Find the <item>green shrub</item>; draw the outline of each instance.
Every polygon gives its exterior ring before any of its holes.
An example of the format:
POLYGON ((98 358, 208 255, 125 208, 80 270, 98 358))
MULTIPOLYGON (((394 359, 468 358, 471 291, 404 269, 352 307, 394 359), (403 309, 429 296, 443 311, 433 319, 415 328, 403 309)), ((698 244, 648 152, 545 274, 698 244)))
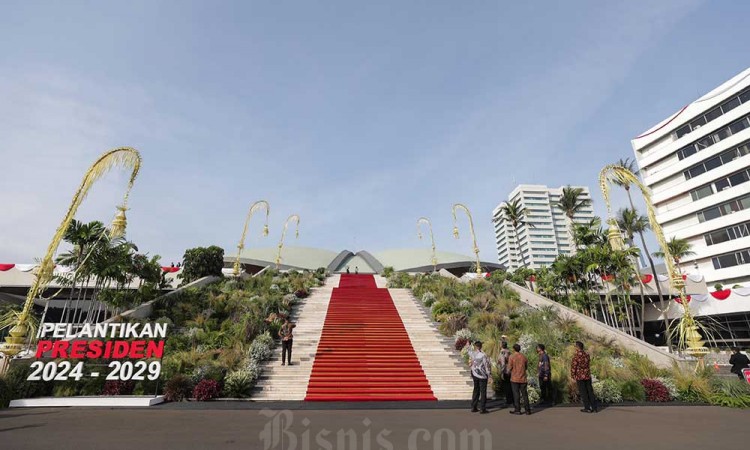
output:
POLYGON ((257 380, 257 376, 249 370, 245 369, 232 372, 226 377, 224 388, 224 394, 226 397, 239 398, 246 398, 251 396, 252 390, 257 380))
POLYGON ((661 382, 665 386, 669 393, 671 400, 675 400, 679 399, 680 395, 679 391, 677 387, 674 379, 670 377, 658 377, 657 380, 661 382))
POLYGON ((600 402, 605 403, 619 403, 623 401, 623 398, 620 386, 614 380, 608 379, 603 380, 598 380, 593 383, 593 388, 595 395, 600 402))
POLYGON ((541 397, 539 388, 529 385, 528 386, 528 400, 530 405, 533 405, 539 402, 541 397))
POLYGON ((624 401, 644 402, 646 398, 646 393, 644 388, 640 381, 634 380, 627 380, 621 384, 620 389, 621 394, 624 401))
POLYGON ((193 383, 189 378, 181 374, 177 374, 168 380, 164 388, 164 396, 166 401, 171 402, 180 402, 187 398, 191 395, 193 388, 193 383))
POLYGON ((750 386, 746 382, 734 379, 715 379, 711 384, 712 393, 708 397, 709 403, 719 406, 739 408, 750 408, 750 386))
POLYGON ((436 301, 436 299, 435 295, 431 292, 426 292, 422 295, 421 300, 424 305, 431 308, 432 304, 436 301))

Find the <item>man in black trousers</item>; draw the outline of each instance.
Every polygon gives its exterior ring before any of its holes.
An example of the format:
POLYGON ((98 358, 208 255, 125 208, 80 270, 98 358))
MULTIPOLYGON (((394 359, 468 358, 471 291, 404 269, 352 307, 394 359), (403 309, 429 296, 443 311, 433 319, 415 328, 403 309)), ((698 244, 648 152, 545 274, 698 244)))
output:
POLYGON ((288 365, 292 365, 291 358, 292 353, 293 337, 293 330, 296 326, 295 324, 291 323, 288 317, 286 317, 284 323, 281 327, 279 331, 279 336, 282 342, 282 366, 288 362, 288 365))
POLYGON ((576 352, 572 360, 571 367, 571 377, 576 381, 578 388, 584 407, 580 412, 589 413, 598 412, 596 397, 593 390, 590 368, 590 356, 584 350, 584 344, 578 340, 575 344, 576 348, 576 352))
POLYGON ((487 387, 488 381, 491 371, 491 367, 489 359, 482 350, 482 341, 475 341, 473 350, 469 349, 470 362, 471 366, 471 372, 474 385, 471 408, 471 412, 475 412, 480 411, 477 406, 481 407, 481 414, 488 413, 486 406, 487 387))

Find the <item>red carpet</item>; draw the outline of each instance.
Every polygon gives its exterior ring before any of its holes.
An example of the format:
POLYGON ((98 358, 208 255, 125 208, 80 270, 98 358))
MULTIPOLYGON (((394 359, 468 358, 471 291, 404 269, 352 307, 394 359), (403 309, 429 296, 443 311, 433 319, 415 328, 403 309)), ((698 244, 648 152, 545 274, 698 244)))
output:
POLYGON ((349 275, 343 274, 338 289, 334 287, 307 390, 306 401, 428 401, 436 399, 427 380, 396 308, 387 289, 377 289, 373 275, 349 275))

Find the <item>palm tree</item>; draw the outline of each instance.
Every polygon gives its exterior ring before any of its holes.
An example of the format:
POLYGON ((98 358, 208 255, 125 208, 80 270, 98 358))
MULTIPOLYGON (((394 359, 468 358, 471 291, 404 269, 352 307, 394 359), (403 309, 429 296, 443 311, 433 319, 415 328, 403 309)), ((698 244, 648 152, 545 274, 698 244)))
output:
POLYGON ((74 315, 82 296, 85 300, 88 280, 90 276, 90 272, 86 266, 89 258, 93 253, 93 249, 104 236, 106 232, 103 222, 95 221, 84 223, 74 219, 70 224, 64 235, 64 240, 72 245, 72 249, 68 252, 59 255, 56 259, 56 263, 66 266, 71 266, 74 270, 73 279, 70 280, 72 287, 71 294, 66 301, 62 312, 61 319, 63 322, 67 322, 68 308, 77 283, 86 280, 78 288, 76 303, 73 314, 74 315))
MULTIPOLYGON (((642 232, 649 228, 649 223, 646 217, 638 214, 636 210, 628 208, 624 208, 617 212, 617 221, 619 228, 625 232, 625 237, 628 245, 632 248, 636 248, 634 242, 634 237, 636 233, 642 232)), ((641 309, 640 315, 641 319, 639 330, 641 338, 643 340, 644 332, 644 324, 642 320, 645 313, 645 296, 642 281, 638 280, 638 284, 640 293, 641 309)), ((632 262, 638 276, 640 276, 640 270, 638 270, 637 257, 633 256, 632 262)))
MULTIPOLYGON (((660 309, 665 310, 664 299, 657 276, 655 265, 647 246, 646 243, 643 231, 637 231, 641 242, 641 245, 649 263, 653 277, 654 277, 660 304, 660 309)), ((615 177, 610 181, 626 190, 631 209, 635 211, 636 210, 630 190, 631 184, 628 180, 624 180, 617 177, 615 177)), ((618 160, 617 165, 637 175, 639 171, 636 167, 636 160, 629 158, 618 160)), ((672 351, 671 339, 668 335, 667 341, 670 352, 672 351)), ((667 327, 667 333, 669 336, 669 327, 667 327)), ((667 322, 666 317, 664 322, 667 322)))
POLYGON ((602 228, 601 224, 601 220, 599 217, 595 217, 584 223, 573 223, 574 240, 578 248, 598 245, 604 245, 608 242, 606 234, 602 228))
POLYGON ((561 198, 553 205, 560 209, 566 215, 567 221, 567 226, 571 247, 574 253, 578 250, 574 239, 573 224, 574 216, 583 209, 591 205, 591 200, 582 198, 583 192, 583 188, 575 188, 570 186, 568 186, 563 188, 561 198))
MULTIPOLYGON (((527 268, 527 265, 520 248, 520 244, 518 241, 518 230, 520 226, 525 225, 533 229, 533 224, 526 222, 527 210, 520 204, 520 199, 516 199, 503 204, 500 209, 500 221, 504 222, 512 227, 514 231, 514 240, 523 266, 527 268)), ((509 257, 510 255, 510 248, 509 250, 509 257)))
MULTIPOLYGON (((695 251, 693 253, 691 244, 685 239, 679 239, 674 236, 667 242, 667 247, 678 270, 681 271, 680 264, 684 258, 695 255, 695 251)), ((664 258, 665 256, 663 251, 658 251, 653 254, 654 257, 664 258)))

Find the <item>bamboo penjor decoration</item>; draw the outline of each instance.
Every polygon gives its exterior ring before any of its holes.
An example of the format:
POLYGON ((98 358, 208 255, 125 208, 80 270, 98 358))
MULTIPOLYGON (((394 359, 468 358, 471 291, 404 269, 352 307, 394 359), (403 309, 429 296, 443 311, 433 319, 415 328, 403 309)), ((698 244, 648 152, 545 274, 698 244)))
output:
POLYGON ((259 200, 252 204, 248 212, 247 218, 245 220, 241 237, 237 247, 238 251, 233 269, 233 275, 236 277, 240 275, 241 263, 241 254, 245 246, 245 242, 249 223, 254 213, 261 209, 265 209, 265 222, 263 230, 263 236, 268 236, 269 232, 268 225, 268 220, 270 209, 268 202, 264 200, 259 200))
POLYGON ((287 219, 284 224, 279 244, 278 245, 278 252, 277 257, 275 262, 277 271, 279 269, 281 264, 282 258, 282 252, 284 244, 284 241, 288 226, 290 222, 294 221, 296 222, 295 239, 299 237, 299 231, 300 217, 296 214, 291 214, 287 219))
POLYGON ((420 225, 425 224, 428 226, 431 242, 432 251, 431 256, 431 260, 433 267, 433 272, 435 272, 437 267, 436 248, 434 237, 433 230, 431 222, 428 218, 424 217, 420 217, 417 221, 417 233, 420 240, 423 238, 420 225))
POLYGON ((119 167, 130 169, 131 173, 122 202, 117 208, 117 212, 113 220, 110 230, 111 237, 119 237, 124 236, 127 223, 126 213, 129 195, 140 169, 142 160, 138 151, 129 147, 120 147, 107 152, 102 155, 90 166, 73 198, 65 216, 57 229, 37 270, 35 279, 28 292, 23 308, 6 338, 6 342, 0 346, 0 352, 10 356, 18 354, 22 349, 30 329, 29 321, 34 299, 45 290, 53 277, 54 263, 54 257, 66 231, 74 218, 79 207, 85 199, 92 186, 113 168, 119 167))
MULTIPOLYGON (((600 173, 599 178, 600 187, 606 204, 609 224, 608 235, 610 243, 613 249, 621 251, 624 247, 624 241, 616 221, 612 214, 609 182, 613 179, 633 184, 638 187, 642 194, 646 207, 648 220, 663 254, 669 277, 669 283, 671 288, 679 293, 680 301, 683 310, 678 327, 678 347, 685 350, 689 355, 700 356, 707 354, 708 349, 704 347, 704 343, 698 330, 701 326, 695 319, 690 310, 685 289, 685 283, 680 272, 675 264, 662 228, 656 218, 656 211, 649 190, 634 173, 619 165, 613 164, 604 167, 600 173)), ((662 313, 667 314, 669 308, 662 313)))
POLYGON ((476 259, 476 272, 479 276, 481 273, 481 264, 479 256, 479 249, 477 245, 472 216, 468 208, 462 204, 457 203, 453 205, 452 210, 454 226, 453 229, 453 234, 456 239, 460 238, 459 237, 459 231, 457 225, 457 217, 456 213, 457 209, 463 210, 466 214, 468 218, 469 222, 470 233, 472 237, 473 249, 476 259))

